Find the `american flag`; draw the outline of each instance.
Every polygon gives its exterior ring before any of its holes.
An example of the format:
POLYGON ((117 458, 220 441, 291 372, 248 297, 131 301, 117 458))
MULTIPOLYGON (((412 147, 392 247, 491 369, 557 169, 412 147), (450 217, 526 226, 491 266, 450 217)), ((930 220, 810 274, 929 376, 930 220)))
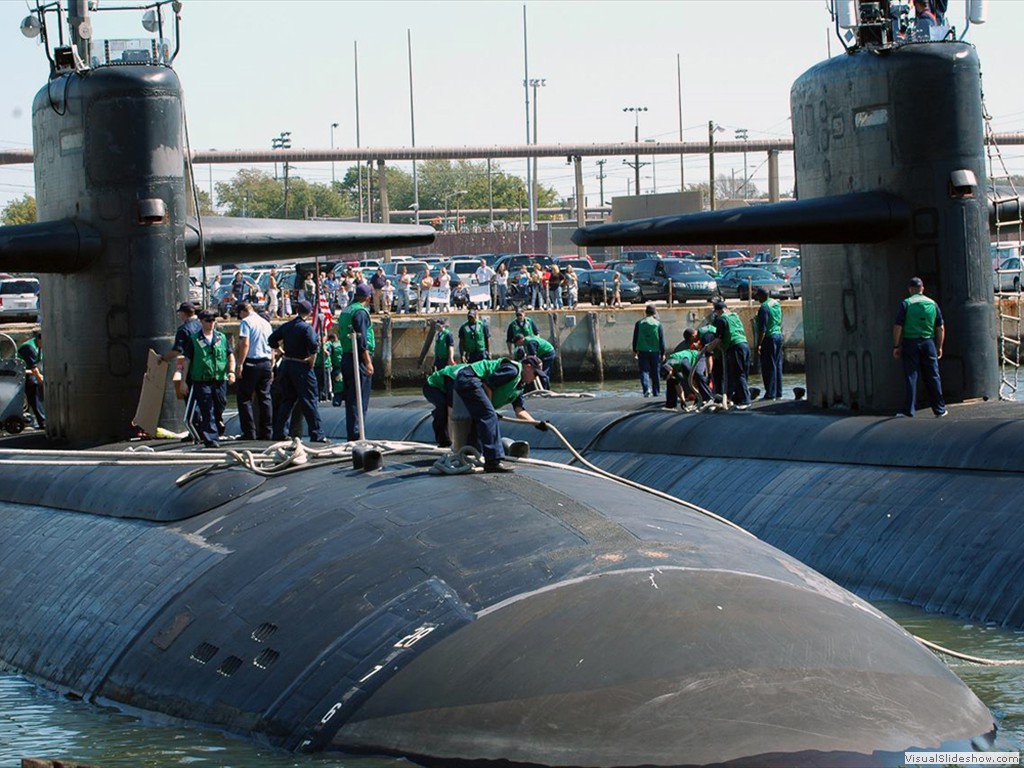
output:
POLYGON ((322 290, 318 290, 318 300, 314 308, 313 328, 321 339, 325 338, 327 334, 334 325, 334 321, 327 296, 322 290))

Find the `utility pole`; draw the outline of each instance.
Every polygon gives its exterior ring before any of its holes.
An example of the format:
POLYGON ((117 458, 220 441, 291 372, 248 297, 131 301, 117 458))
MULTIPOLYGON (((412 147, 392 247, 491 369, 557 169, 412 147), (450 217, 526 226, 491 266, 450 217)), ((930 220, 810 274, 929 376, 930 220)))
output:
MULTIPOLYGON (((629 165, 634 168, 635 174, 635 194, 640 196, 640 169, 642 165, 648 164, 639 162, 639 154, 637 154, 632 164, 626 160, 622 160, 624 164, 629 165)), ((639 144, 639 129, 638 125, 639 117, 639 112, 647 112, 647 107, 638 107, 627 107, 623 108, 623 112, 632 112, 635 116, 635 128, 634 139, 635 143, 639 144)))
MULTIPOLYGON (((710 182, 709 191, 709 206, 711 211, 716 210, 715 199, 715 190, 714 133, 724 131, 723 127, 717 126, 713 121, 709 121, 708 125, 709 145, 709 178, 710 182)), ((712 266, 717 272, 718 266, 718 248, 716 244, 712 246, 712 266)))
MULTIPOLYGON (((742 184, 743 193, 742 197, 746 199, 749 195, 748 190, 748 181, 747 158, 746 146, 744 146, 743 157, 744 162, 743 185, 742 184)), ((736 139, 743 141, 745 145, 748 139, 748 130, 745 128, 739 128, 734 131, 736 139)))
MULTIPOLYGON (((679 142, 683 143, 683 110, 681 80, 681 61, 680 54, 677 53, 677 86, 678 108, 679 130, 679 142)), ((682 152, 680 155, 680 191, 685 191, 685 156, 682 152)))
POLYGON ((289 171, 290 165, 286 160, 283 165, 284 175, 284 217, 286 220, 289 216, 289 171))
MULTIPOLYGON (((355 115, 356 145, 357 149, 361 147, 360 138, 359 88, 358 67, 358 43, 354 40, 354 75, 355 97, 355 115)), ((364 222, 363 172, 362 163, 357 161, 358 189, 358 199, 359 221, 364 222)))
MULTIPOLYGON (((537 110, 537 88, 546 86, 546 79, 540 78, 535 78, 528 80, 533 90, 533 144, 537 145, 537 133, 538 129, 537 110)), ((536 210, 539 205, 538 159, 535 155, 532 160, 532 181, 533 187, 531 197, 533 208, 533 212, 531 216, 531 222, 535 222, 536 218, 536 210)))
POLYGON ((599 167, 599 171, 598 176, 600 192, 600 202, 601 208, 605 206, 603 183, 605 178, 604 167, 607 161, 605 158, 596 162, 599 167))

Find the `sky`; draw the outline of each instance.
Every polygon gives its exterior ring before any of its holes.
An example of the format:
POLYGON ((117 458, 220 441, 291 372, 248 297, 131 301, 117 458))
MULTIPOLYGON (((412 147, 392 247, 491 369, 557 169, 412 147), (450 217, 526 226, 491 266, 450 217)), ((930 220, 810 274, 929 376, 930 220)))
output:
MULTIPOLYGON (((684 141, 706 141, 708 120, 723 126, 722 139, 734 139, 736 129, 746 129, 750 138, 790 138, 789 91, 794 79, 823 58, 843 54, 824 0, 685 0, 645 2, 547 0, 430 2, 310 0, 184 0, 180 54, 174 64, 184 86, 190 140, 195 149, 270 149, 271 139, 288 130, 294 148, 323 148, 333 146, 356 146, 355 49, 358 45, 360 145, 365 146, 411 146, 409 39, 410 35, 416 146, 525 144, 527 125, 524 87, 524 7, 529 77, 546 80, 537 95, 537 138, 541 144, 632 141, 638 120, 640 140, 677 141, 680 135, 678 92, 681 81, 684 141), (643 112, 624 112, 625 107, 647 107, 643 112)), ((1019 87, 1021 33, 1024 29, 1024 0, 991 0, 988 24, 971 26, 966 38, 980 51, 987 105, 996 132, 1024 131, 1024 91, 1019 87)), ((29 10, 25 0, 0 0, 0 148, 31 148, 31 101, 47 79, 48 65, 37 40, 24 39, 17 26, 29 10)), ((641 191, 671 192, 680 188, 679 156, 664 156, 642 170, 641 191)), ((96 38, 142 37, 141 12, 96 14, 93 21, 96 38)), ((30 166, 0 166, 0 207, 34 189, 30 166)), ((540 159, 539 181, 567 196, 573 192, 573 170, 562 158, 540 159)), ((605 198, 626 194, 634 172, 619 158, 609 158, 604 168, 605 198)), ((232 178, 239 166, 214 165, 196 172, 202 186, 232 178)), ((597 202, 599 157, 583 161, 588 201, 597 202)), ((753 184, 768 189, 765 157, 751 153, 746 160, 753 184)), ((686 183, 707 180, 707 159, 702 156, 686 156, 686 183)), ((330 182, 331 164, 302 164, 296 172, 311 182, 330 182)), ((743 176, 743 155, 717 155, 716 172, 743 176)), ((1010 172, 1024 173, 1024 146, 1003 149, 1010 172)), ((779 164, 783 192, 793 188, 792 156, 786 153, 779 164)), ((949 21, 962 32, 966 0, 950 0, 949 21)), ((525 160, 504 160, 502 170, 525 176, 525 160)))

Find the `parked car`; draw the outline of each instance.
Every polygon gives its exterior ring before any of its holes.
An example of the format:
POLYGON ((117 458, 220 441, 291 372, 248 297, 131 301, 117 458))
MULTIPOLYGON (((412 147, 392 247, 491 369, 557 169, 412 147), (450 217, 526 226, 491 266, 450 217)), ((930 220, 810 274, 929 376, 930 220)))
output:
POLYGON ((792 277, 796 272, 800 270, 801 264, 800 255, 794 256, 783 256, 778 263, 786 272, 788 277, 792 277))
POLYGON ((692 299, 712 300, 718 293, 717 285, 696 262, 686 259, 649 259, 635 264, 631 278, 639 287, 642 301, 667 299, 671 281, 673 300, 683 302, 692 299))
POLYGON ((1017 256, 1012 256, 1003 260, 996 271, 994 283, 996 292, 1019 292, 1021 289, 1021 258, 1017 256))
MULTIPOLYGON (((580 301, 587 301, 596 306, 602 304, 606 296, 610 303, 614 289, 614 281, 615 271, 608 269, 594 269, 577 271, 578 287, 578 297, 580 301)), ((642 300, 639 286, 634 282, 620 274, 620 298, 623 303, 636 303, 642 300)))
POLYGON ((799 298, 802 294, 802 285, 801 270, 799 266, 789 279, 793 299, 799 298))
POLYGON ((0 280, 0 320, 21 320, 36 321, 38 316, 40 285, 38 279, 34 277, 11 277, 0 280))
POLYGON ((574 270, 585 269, 593 269, 597 267, 589 256, 580 257, 575 255, 554 256, 554 263, 558 265, 562 271, 567 266, 572 265, 574 270))
MULTIPOLYGON (((410 312, 417 312, 419 304, 419 288, 422 278, 430 269, 430 265, 426 262, 418 260, 407 260, 409 261, 387 263, 383 265, 385 275, 390 279, 397 289, 398 282, 397 277, 404 266, 411 278, 409 297, 409 306, 410 312)), ((397 290, 393 306, 393 310, 397 310, 397 290)))
POLYGON ((697 256, 692 251, 686 250, 671 250, 666 253, 664 258, 681 258, 695 260, 697 256))
POLYGON ((660 259, 664 257, 658 251, 649 250, 630 250, 621 252, 620 261, 637 262, 650 259, 660 259))
POLYGON ((549 269, 553 262, 552 257, 546 254, 506 254, 498 259, 492 267, 497 270, 500 265, 504 264, 507 270, 510 275, 517 274, 521 266, 526 265, 530 270, 536 262, 541 264, 542 268, 549 269))
POLYGON ((738 251, 727 251, 719 251, 718 263, 719 269, 724 271, 725 269, 752 262, 748 254, 738 251))
POLYGON ((749 251, 742 251, 734 249, 727 249, 718 251, 718 263, 720 267, 723 262, 733 259, 737 261, 750 261, 751 255, 749 251))
POLYGON ((778 298, 792 298, 792 290, 788 281, 778 277, 763 269, 747 266, 739 266, 724 272, 717 282, 719 293, 726 298, 736 298, 745 299, 749 298, 752 292, 759 288, 763 288, 772 296, 778 298))
POLYGON ((463 279, 468 280, 473 277, 480 266, 480 259, 475 257, 458 257, 452 259, 445 264, 450 274, 454 275, 458 275, 463 279))
POLYGON ((636 262, 620 261, 619 260, 608 262, 601 266, 606 269, 617 271, 625 277, 630 277, 635 269, 636 262))
POLYGON ((789 277, 786 270, 781 264, 758 261, 752 261, 747 263, 744 265, 763 269, 787 281, 789 277))

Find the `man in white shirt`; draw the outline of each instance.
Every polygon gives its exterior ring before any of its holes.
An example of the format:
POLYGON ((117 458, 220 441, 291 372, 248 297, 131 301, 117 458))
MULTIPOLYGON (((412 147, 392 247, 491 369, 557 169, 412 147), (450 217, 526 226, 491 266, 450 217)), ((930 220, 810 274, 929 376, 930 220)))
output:
POLYGON ((491 295, 491 307, 496 306, 494 295, 494 288, 491 284, 495 274, 494 270, 486 264, 486 260, 481 259, 480 264, 475 273, 477 284, 483 286, 489 286, 489 290, 491 295))
POLYGON ((272 433, 272 406, 271 401, 272 353, 267 341, 272 331, 272 325, 254 311, 250 302, 244 301, 235 304, 235 311, 240 320, 239 331, 235 354, 238 410, 242 440, 270 440, 272 433), (254 421, 253 400, 256 404, 256 420, 254 421))

